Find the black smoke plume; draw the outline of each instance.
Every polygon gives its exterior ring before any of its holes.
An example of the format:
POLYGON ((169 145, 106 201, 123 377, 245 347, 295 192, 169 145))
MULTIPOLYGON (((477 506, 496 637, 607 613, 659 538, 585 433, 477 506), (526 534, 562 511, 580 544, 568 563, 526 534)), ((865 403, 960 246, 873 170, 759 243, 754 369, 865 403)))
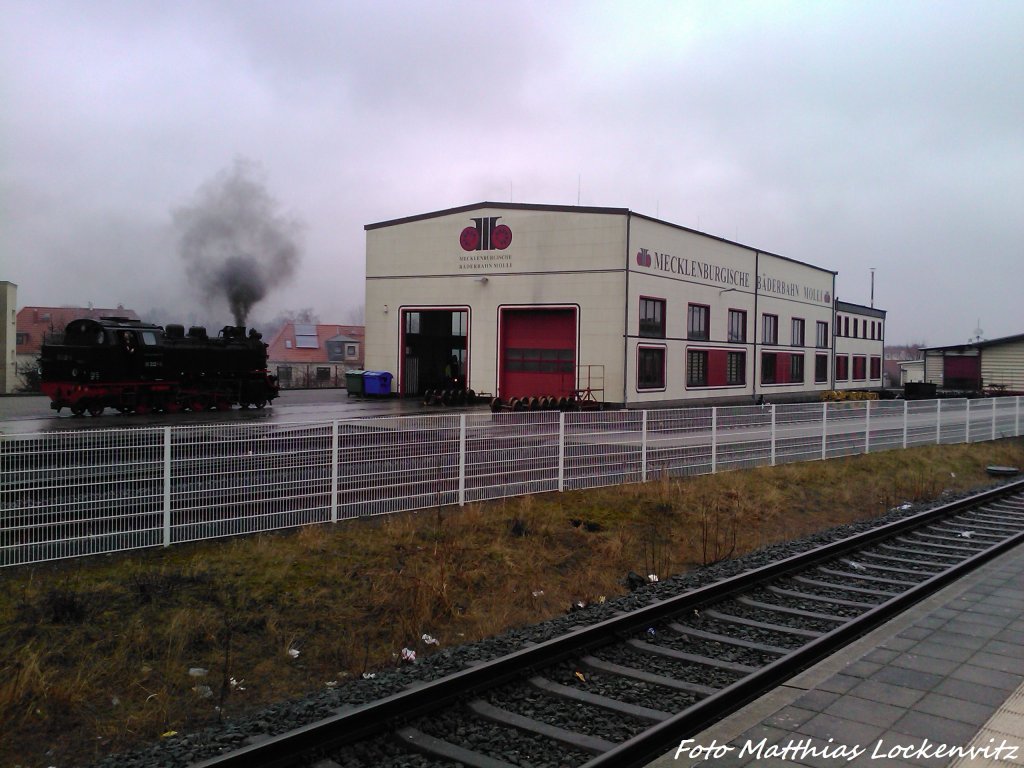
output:
POLYGON ((299 222, 280 213, 278 204, 267 191, 263 172, 253 162, 237 158, 232 167, 221 172, 200 187, 191 203, 173 211, 173 219, 179 238, 179 248, 190 282, 199 289, 206 300, 222 298, 227 301, 237 326, 245 325, 251 308, 265 296, 269 290, 289 280, 294 274, 301 256, 299 241, 302 229, 299 222))

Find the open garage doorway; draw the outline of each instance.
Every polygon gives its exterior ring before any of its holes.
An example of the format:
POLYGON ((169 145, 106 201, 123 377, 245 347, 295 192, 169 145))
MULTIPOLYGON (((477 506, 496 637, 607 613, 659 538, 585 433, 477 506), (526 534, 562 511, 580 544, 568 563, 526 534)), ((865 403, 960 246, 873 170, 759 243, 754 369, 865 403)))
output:
POLYGON ((405 396, 421 396, 428 390, 465 388, 468 374, 468 346, 469 308, 408 308, 402 310, 402 353, 401 394, 405 396))

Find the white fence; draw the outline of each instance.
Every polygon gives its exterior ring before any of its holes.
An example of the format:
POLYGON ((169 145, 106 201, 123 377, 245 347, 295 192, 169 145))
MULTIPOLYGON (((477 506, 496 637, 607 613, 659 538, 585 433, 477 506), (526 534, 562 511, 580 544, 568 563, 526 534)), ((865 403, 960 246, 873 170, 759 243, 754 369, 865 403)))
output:
POLYGON ((975 442, 1022 435, 1022 397, 977 400, 879 401, 608 412, 462 413, 304 423, 228 424, 64 432, 0 436, 0 566, 161 545, 525 494, 639 482, 662 475, 696 475, 741 468, 829 458, 926 444, 975 442))

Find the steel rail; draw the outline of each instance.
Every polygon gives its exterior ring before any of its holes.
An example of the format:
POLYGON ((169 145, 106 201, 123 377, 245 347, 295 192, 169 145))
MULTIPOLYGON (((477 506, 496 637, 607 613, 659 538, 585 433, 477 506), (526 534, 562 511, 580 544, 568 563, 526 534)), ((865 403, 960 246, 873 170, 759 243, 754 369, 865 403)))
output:
MULTIPOLYGON (((197 762, 192 768, 276 767, 294 765, 300 754, 328 751, 360 740, 450 704, 471 693, 490 688, 516 678, 526 678, 541 669, 672 616, 714 602, 796 571, 992 500, 1024 490, 1023 480, 988 490, 810 550, 603 621, 577 629, 535 645, 350 710, 229 753, 197 762)), ((586 768, 627 768, 646 764, 678 742, 682 735, 695 733, 884 622, 916 602, 1001 553, 1024 542, 1024 530, 905 591, 793 651, 634 738, 585 763, 586 768)))

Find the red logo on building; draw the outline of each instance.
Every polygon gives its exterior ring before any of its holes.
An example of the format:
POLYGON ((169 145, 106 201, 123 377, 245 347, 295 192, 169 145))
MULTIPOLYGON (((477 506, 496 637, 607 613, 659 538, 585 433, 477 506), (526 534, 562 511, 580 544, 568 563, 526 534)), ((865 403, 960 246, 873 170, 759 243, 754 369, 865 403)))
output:
POLYGON ((651 267, 652 263, 652 258, 647 248, 641 248, 636 255, 636 261, 638 266, 651 267))
POLYGON ((484 250, 506 250, 510 245, 513 237, 511 228, 504 224, 497 223, 501 217, 482 217, 471 219, 475 222, 475 226, 463 229, 460 235, 460 245, 465 251, 484 250))

